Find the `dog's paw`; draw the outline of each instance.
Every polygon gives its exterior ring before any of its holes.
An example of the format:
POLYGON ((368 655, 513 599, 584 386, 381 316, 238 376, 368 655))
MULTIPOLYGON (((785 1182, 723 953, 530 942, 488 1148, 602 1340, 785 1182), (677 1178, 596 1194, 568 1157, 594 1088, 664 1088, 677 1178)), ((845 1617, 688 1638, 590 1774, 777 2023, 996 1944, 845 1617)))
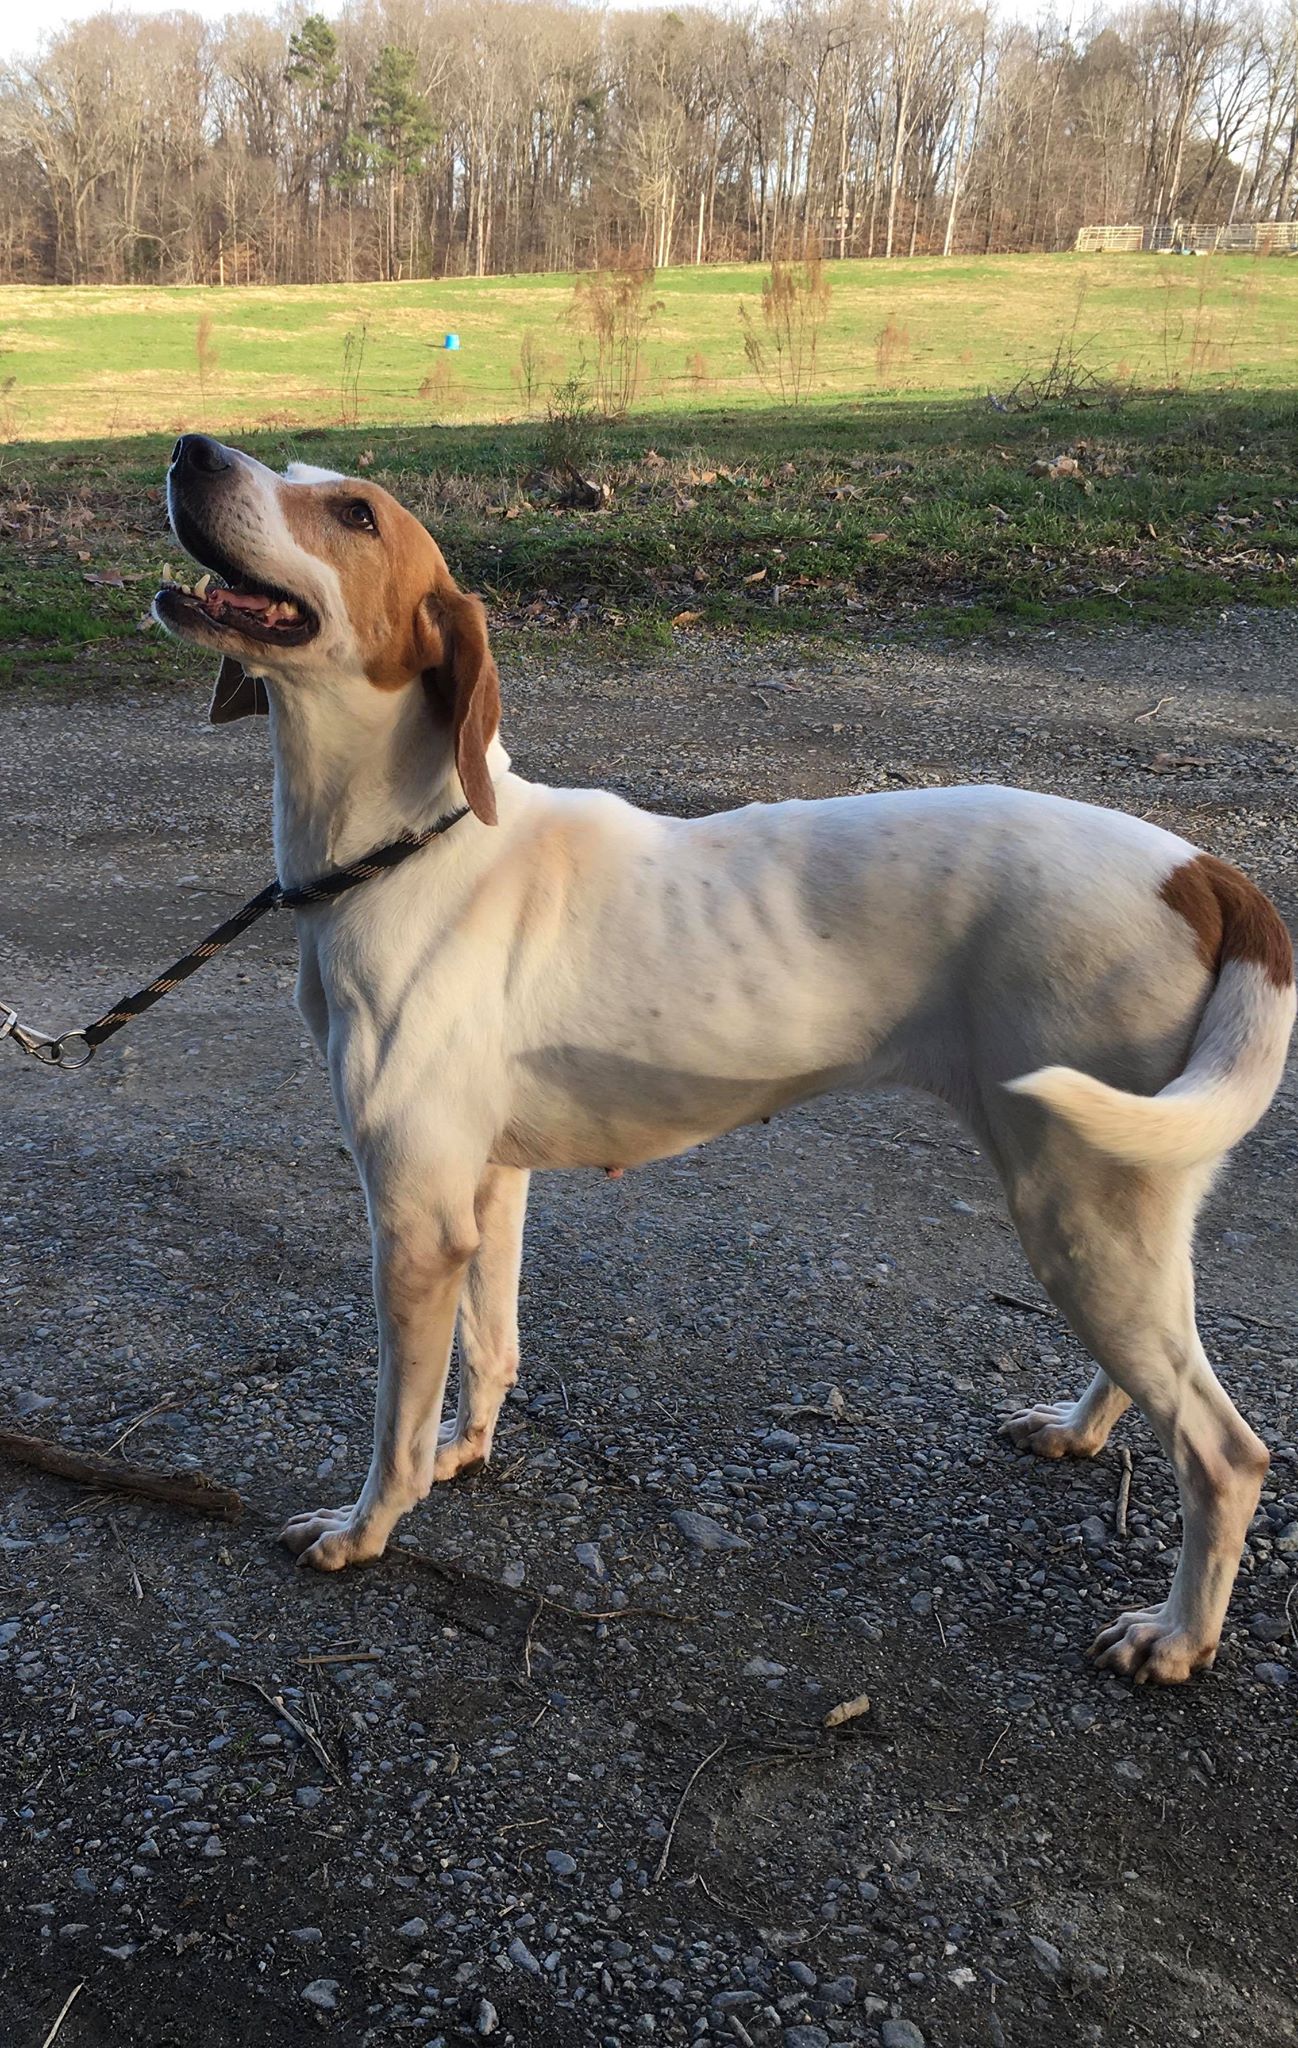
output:
POLYGON ((1092 1457, 1103 1447, 1107 1435, 1083 1427, 1077 1420, 1078 1403, 1064 1401, 1037 1405, 1030 1408, 1006 1412, 1001 1418, 998 1433, 1007 1438, 1017 1447, 1049 1460, 1057 1460, 1066 1457, 1092 1457))
POLYGON ((489 1462, 490 1440, 488 1433, 482 1430, 467 1430, 462 1434, 457 1431, 454 1423, 444 1425, 434 1463, 433 1474, 434 1483, 442 1483, 484 1467, 489 1462))
POLYGON ((297 1557, 299 1565, 327 1572, 339 1571, 353 1564, 371 1561, 382 1554, 385 1542, 375 1535, 366 1518, 360 1516, 356 1503, 334 1509, 308 1510, 291 1517, 280 1532, 280 1540, 297 1557))
POLYGON ((1210 1666, 1216 1656, 1217 1642, 1207 1643, 1192 1636, 1169 1610, 1169 1605, 1124 1613, 1097 1635, 1088 1653, 1099 1668, 1116 1672, 1136 1683, 1178 1684, 1187 1681, 1194 1673, 1210 1666))

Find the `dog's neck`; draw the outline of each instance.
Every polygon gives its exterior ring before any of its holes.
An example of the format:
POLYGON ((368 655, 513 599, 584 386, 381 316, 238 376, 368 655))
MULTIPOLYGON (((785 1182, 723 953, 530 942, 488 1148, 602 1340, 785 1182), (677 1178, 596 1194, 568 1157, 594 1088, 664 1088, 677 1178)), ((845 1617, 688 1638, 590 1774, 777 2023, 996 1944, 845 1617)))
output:
MULTIPOLYGON (((434 719, 419 686, 398 692, 313 687, 309 692, 271 684, 268 691, 274 774, 274 837, 277 872, 285 886, 296 886, 411 832, 419 831, 465 801, 455 769, 450 731, 434 719)), ((494 781, 508 771, 508 757, 497 738, 488 755, 494 781)))

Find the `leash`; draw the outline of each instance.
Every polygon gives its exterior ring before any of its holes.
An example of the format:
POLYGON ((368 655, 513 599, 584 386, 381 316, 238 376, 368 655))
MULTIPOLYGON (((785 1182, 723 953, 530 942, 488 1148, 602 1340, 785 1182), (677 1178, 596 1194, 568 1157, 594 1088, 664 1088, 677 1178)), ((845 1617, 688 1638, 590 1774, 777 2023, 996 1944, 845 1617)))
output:
POLYGON ((326 873, 297 888, 285 888, 275 880, 207 935, 201 942, 137 992, 125 997, 91 1024, 52 1037, 21 1024, 15 1011, 0 1002, 0 1039, 9 1038, 23 1051, 47 1066, 77 1069, 86 1066, 104 1042, 152 1007, 270 911, 306 909, 341 896, 401 864, 463 819, 470 808, 465 805, 439 818, 428 828, 370 851, 349 866, 326 873))

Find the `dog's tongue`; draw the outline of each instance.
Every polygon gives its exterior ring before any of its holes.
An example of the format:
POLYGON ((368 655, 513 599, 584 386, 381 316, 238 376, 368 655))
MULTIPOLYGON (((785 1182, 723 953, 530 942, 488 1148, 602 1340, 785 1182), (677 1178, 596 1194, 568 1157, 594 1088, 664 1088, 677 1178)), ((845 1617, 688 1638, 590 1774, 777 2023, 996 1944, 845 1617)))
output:
POLYGON ((227 607, 245 609, 251 611, 265 611, 270 608, 272 601, 270 597, 263 593, 248 591, 240 591, 227 588, 220 593, 222 601, 227 607))

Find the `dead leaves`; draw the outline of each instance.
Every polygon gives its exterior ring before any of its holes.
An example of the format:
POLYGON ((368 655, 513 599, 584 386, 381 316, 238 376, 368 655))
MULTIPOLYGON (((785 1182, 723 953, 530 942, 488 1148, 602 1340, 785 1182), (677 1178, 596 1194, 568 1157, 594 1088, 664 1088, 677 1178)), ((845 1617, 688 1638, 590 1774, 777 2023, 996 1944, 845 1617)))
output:
POLYGON ((1160 751, 1150 762, 1144 764, 1147 772, 1157 775, 1172 774, 1187 770, 1197 770, 1211 768, 1213 764, 1208 757, 1180 755, 1160 751))
POLYGON ((861 1694, 832 1708, 824 1717, 821 1724, 824 1729, 831 1730, 868 1714, 871 1710, 871 1700, 867 1694, 861 1694))

